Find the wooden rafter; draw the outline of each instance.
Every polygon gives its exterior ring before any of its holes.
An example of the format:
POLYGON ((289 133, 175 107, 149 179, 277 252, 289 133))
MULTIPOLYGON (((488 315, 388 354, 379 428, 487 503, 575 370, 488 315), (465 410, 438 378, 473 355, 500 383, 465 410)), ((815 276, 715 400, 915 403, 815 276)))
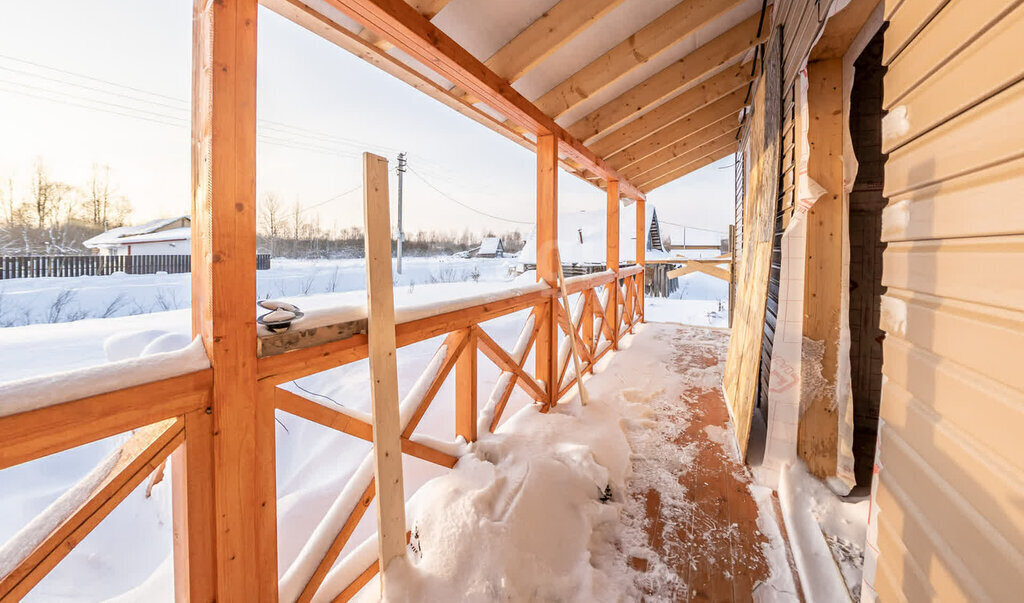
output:
POLYGON ((740 111, 745 104, 745 90, 739 89, 729 95, 703 108, 609 157, 609 161, 615 163, 625 174, 627 166, 631 166, 663 151, 669 146, 688 139, 697 139, 696 144, 700 144, 721 133, 730 125, 734 129, 739 127, 740 111))
POLYGON ((514 38, 495 53, 485 62, 486 66, 500 76, 511 82, 518 80, 527 72, 620 4, 624 0, 561 0, 545 12, 514 38))
POLYGON ((698 111, 737 90, 742 90, 745 98, 748 83, 754 79, 750 62, 732 66, 688 89, 675 97, 636 119, 609 131, 595 142, 589 143, 591 148, 604 157, 608 157, 645 137, 653 134, 698 111))
POLYGON ((553 117, 561 116, 594 94, 628 74, 635 69, 687 37, 737 4, 740 0, 683 0, 650 23, 547 92, 536 101, 537 108, 553 117))
POLYGON ((642 186, 647 193, 657 188, 713 163, 736 152, 737 145, 733 144, 722 149, 708 156, 681 167, 676 170, 658 178, 645 182, 642 186))
POLYGON ((627 169, 640 180, 645 182, 671 171, 731 143, 735 145, 735 138, 739 128, 739 123, 729 116, 694 134, 662 148, 638 162, 630 165, 627 169), (696 152, 703 149, 703 153, 696 152))
POLYGON ((518 125, 537 136, 547 133, 556 137, 560 153, 603 177, 619 180, 622 194, 632 198, 642 198, 642 193, 627 180, 621 177, 599 157, 570 135, 550 117, 521 95, 504 80, 402 0, 324 0, 328 5, 340 11, 394 44, 400 49, 438 74, 508 118, 512 126, 518 125))
MULTIPOLYGON (((758 38, 757 32, 760 19, 758 13, 693 51, 623 94, 602 106, 568 128, 579 139, 587 140, 650 109, 677 92, 709 76, 740 57, 767 37, 767 27, 758 38)), ((717 99, 718 94, 708 100, 717 99)))

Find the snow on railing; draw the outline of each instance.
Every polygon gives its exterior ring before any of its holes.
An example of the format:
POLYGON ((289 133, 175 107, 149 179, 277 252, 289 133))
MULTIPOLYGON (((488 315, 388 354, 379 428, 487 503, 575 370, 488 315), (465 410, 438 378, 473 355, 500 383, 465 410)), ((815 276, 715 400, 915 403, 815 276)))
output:
POLYGON ((201 340, 198 337, 183 349, 113 362, 102 365, 43 375, 0 384, 0 417, 11 415, 132 387, 211 368, 201 340))

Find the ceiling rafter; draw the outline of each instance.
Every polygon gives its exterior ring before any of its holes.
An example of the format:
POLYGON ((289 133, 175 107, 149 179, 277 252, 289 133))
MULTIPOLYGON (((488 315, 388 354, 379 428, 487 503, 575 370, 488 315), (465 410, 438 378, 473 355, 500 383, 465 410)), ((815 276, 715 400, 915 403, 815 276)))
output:
POLYGON ((682 0, 682 1, 559 84, 540 97, 535 103, 542 112, 554 118, 558 118, 593 95, 621 78, 714 20, 728 10, 739 4, 740 0, 682 0))
POLYGON ((615 129, 588 145, 593 150, 601 156, 607 157, 667 127, 725 96, 739 89, 746 91, 748 83, 755 78, 751 73, 751 65, 747 63, 730 67, 716 75, 700 83, 643 115, 615 129))
POLYGON ((648 157, 662 152, 677 142, 698 134, 705 130, 717 125, 722 121, 729 122, 738 127, 739 123, 740 111, 745 105, 746 90, 741 88, 721 98, 648 137, 607 158, 608 162, 625 173, 627 167, 644 160, 648 157))
POLYGON ((632 168, 636 180, 646 182, 674 171, 723 147, 736 144, 735 135, 739 128, 735 126, 730 127, 726 124, 721 124, 713 128, 709 129, 698 139, 680 141, 671 152, 651 159, 649 163, 637 164, 632 168))
POLYGON ((485 61, 485 65, 497 74, 510 82, 514 82, 623 2, 625 0, 561 0, 547 11, 485 61))
POLYGON ((713 153, 708 156, 693 162, 659 178, 641 184, 641 188, 646 194, 662 186, 735 153, 737 149, 737 145, 733 144, 713 153))
MULTIPOLYGON (((642 192, 576 139, 472 55, 403 0, 325 0, 325 2, 383 38, 442 77, 462 88, 511 120, 498 127, 514 133, 513 126, 520 126, 532 134, 551 133, 559 142, 559 150, 565 160, 570 160, 606 179, 618 180, 621 194, 626 197, 644 199, 642 192)), ((421 74, 333 21, 325 18, 334 28, 333 37, 357 42, 356 53, 377 65, 402 64, 406 72, 402 79, 416 81, 416 73, 420 78, 418 88, 426 91, 437 84, 425 75, 421 74)), ((456 98, 444 90, 442 101, 481 121, 473 112, 485 113, 465 101, 456 98)), ((318 14, 299 0, 263 0, 265 4, 286 4, 294 9, 297 5, 318 14)), ((324 24, 312 29, 323 36, 324 24)))
POLYGON ((764 28, 760 37, 756 35, 761 15, 757 13, 719 36, 704 44, 656 74, 569 126, 567 130, 580 140, 589 140, 601 133, 611 129, 648 110, 680 90, 704 78, 740 57, 766 38, 770 28, 764 28))

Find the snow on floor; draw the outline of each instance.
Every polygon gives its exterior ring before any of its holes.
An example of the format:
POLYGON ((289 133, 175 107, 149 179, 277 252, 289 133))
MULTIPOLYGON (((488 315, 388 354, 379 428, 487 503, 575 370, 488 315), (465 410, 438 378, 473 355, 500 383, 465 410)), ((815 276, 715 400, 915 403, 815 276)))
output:
MULTIPOLYGON (((686 594, 685 567, 652 544, 650 518, 642 493, 657 490, 666 533, 695 522, 700 512, 681 476, 695 469, 696 448, 684 445, 680 455, 679 439, 688 425, 692 407, 679 399, 679 391, 717 387, 721 369, 674 371, 672 356, 679 351, 670 341, 680 336, 679 326, 647 324, 622 342, 623 350, 604 358, 586 384, 591 403, 583 408, 575 396, 544 415, 534 406, 523 408, 494 433, 481 436, 451 472, 428 483, 411 498, 407 520, 412 536, 409 557, 388 567, 390 589, 385 598, 390 601, 652 601, 673 601, 686 594), (643 568, 633 562, 643 558, 643 568)), ((797 600, 778 525, 772 509, 766 521, 763 549, 754 551, 767 557, 769 578, 750 588, 761 587, 762 600, 797 600)), ((316 598, 327 601, 343 589, 354 574, 344 562, 333 571, 316 598)), ((735 523, 710 528, 729 552, 735 523)), ((361 591, 360 601, 378 600, 380 583, 375 579, 361 591)), ((733 444, 725 438, 707 441, 734 457, 733 444)), ((365 558, 352 566, 365 567, 365 558)))

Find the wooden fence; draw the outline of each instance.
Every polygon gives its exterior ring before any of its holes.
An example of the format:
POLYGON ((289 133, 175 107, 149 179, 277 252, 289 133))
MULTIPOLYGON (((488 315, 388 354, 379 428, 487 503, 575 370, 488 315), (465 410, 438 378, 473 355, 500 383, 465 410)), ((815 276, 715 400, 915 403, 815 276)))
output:
MULTIPOLYGON (((177 273, 187 273, 191 271, 191 255, 152 255, 98 256, 93 255, 15 256, 0 256, 0 279, 56 277, 94 276, 109 275, 118 272, 129 274, 153 274, 158 272, 177 273)), ((257 254, 257 270, 266 270, 270 268, 270 254, 257 254)))

